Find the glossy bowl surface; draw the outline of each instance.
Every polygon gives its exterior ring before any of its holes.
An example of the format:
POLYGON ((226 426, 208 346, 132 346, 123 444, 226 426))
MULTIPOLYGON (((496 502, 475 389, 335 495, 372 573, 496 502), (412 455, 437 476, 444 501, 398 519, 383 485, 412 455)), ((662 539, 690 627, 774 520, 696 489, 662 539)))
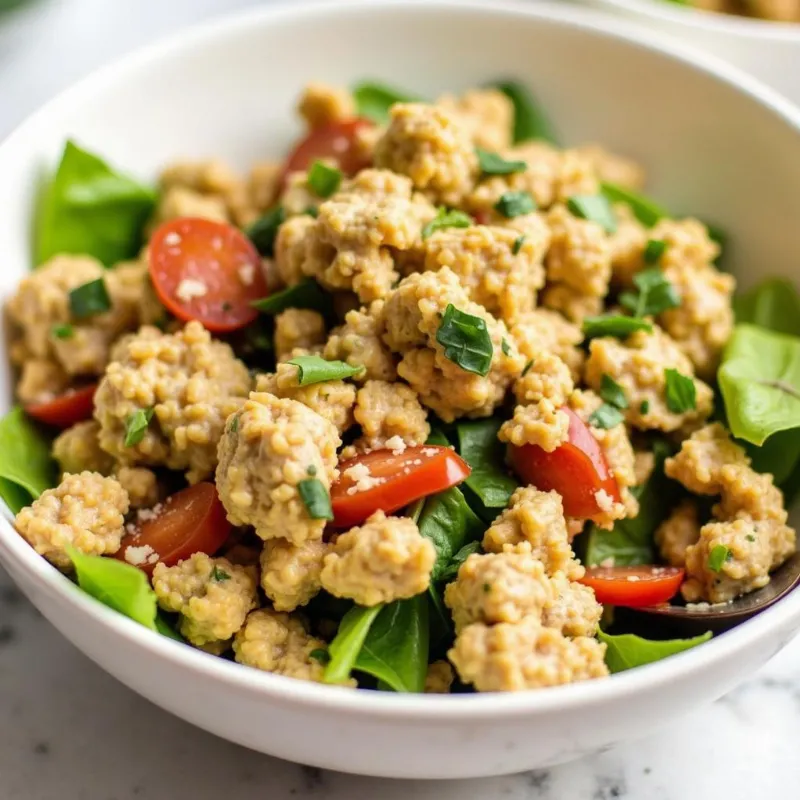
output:
MULTIPOLYGON (((528 3, 369 0, 269 8, 209 24, 148 49, 94 75, 42 109, 0 146, 0 243, 3 253, 0 298, 7 298, 29 266, 33 203, 44 172, 70 136, 131 173, 149 178, 170 159, 219 155, 242 167, 258 158, 281 155, 299 130, 291 110, 300 88, 311 79, 347 84, 369 76, 430 95, 513 75, 531 83, 567 143, 597 141, 642 160, 650 167, 652 193, 670 209, 692 212, 725 227, 731 234, 729 264, 745 285, 772 273, 800 278, 800 132, 800 114, 770 90, 722 63, 580 9, 528 3)), ((267 753, 321 767, 381 776, 454 778, 506 773, 565 761, 648 731, 729 690, 775 654, 800 627, 800 593, 792 594, 756 618, 698 648, 665 661, 605 680, 513 695, 409 696, 354 691, 295 681, 244 668, 159 637, 88 598, 32 551, 4 518, 0 520, 0 561, 45 616, 94 661, 152 702, 224 738, 267 753)), ((0 398, 9 406, 11 376, 3 372, 0 398)))

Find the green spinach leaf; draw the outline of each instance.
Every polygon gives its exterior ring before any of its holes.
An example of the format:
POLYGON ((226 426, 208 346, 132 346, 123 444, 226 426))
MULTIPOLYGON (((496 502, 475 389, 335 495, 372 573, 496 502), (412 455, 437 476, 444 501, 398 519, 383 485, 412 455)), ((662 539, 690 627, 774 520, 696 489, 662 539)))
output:
POLYGON ((472 541, 462 547, 452 558, 449 564, 440 576, 440 580, 444 582, 449 582, 455 579, 460 568, 470 555, 481 552, 481 541, 472 541))
POLYGON ((481 148, 476 148, 476 153, 478 158, 482 176, 505 175, 526 171, 527 169, 527 162, 518 160, 508 160, 496 153, 485 150, 481 148))
POLYGON ((493 354, 493 346, 486 322, 483 318, 463 312, 451 303, 446 308, 436 335, 436 340, 444 349, 444 356, 465 371, 484 376, 490 371, 493 354))
POLYGON ((270 209, 247 229, 246 234, 262 257, 270 257, 274 256, 274 245, 279 226, 286 220, 285 210, 279 205, 270 209))
POLYGON ((49 440, 42 432, 24 413, 20 407, 15 407, 0 420, 0 495, 14 515, 34 500, 45 490, 54 486, 57 478, 57 467, 51 455, 49 440))
POLYGON ((318 356, 312 355, 300 356, 290 359, 287 363, 294 365, 298 368, 298 382, 300 386, 304 386, 316 383, 349 378, 361 373, 365 369, 361 366, 353 366, 341 361, 328 361, 318 356))
POLYGON ((501 509, 506 507, 512 494, 518 486, 517 481, 509 474, 504 461, 504 448, 497 436, 501 423, 499 419, 490 418, 481 420, 460 422, 457 426, 459 453, 473 470, 465 482, 470 491, 474 493, 486 509, 501 509))
POLYGON ((656 528, 665 518, 673 504, 679 487, 664 475, 664 462, 671 452, 669 446, 663 440, 656 440, 653 445, 655 464, 652 474, 645 483, 632 489, 634 495, 640 503, 639 515, 617 521, 610 532, 592 524, 585 536, 586 542, 585 563, 589 566, 595 566, 610 560, 615 566, 624 566, 654 563, 655 557, 653 538, 656 528))
POLYGON ((770 436, 780 431, 800 427, 800 338, 772 332, 749 324, 738 324, 725 350, 718 376, 730 429, 736 437, 760 446, 770 436))
POLYGON ((800 337, 800 295, 792 282, 787 279, 774 278, 766 280, 750 291, 734 298, 734 306, 737 322, 749 323, 781 333, 800 337))
POLYGON ((139 252, 143 239, 143 228, 154 207, 157 195, 155 191, 114 170, 100 158, 81 148, 71 141, 67 141, 59 166, 43 196, 38 215, 35 248, 37 266, 58 253, 90 254, 107 266, 133 257, 139 252))
POLYGON ((417 102, 423 102, 422 98, 376 82, 362 82, 354 87, 352 91, 356 104, 358 116, 367 118, 379 124, 383 124, 388 121, 390 107, 396 103, 417 102))
POLYGON ((607 199, 613 203, 623 203, 629 206, 635 217, 645 226, 652 227, 662 218, 669 216, 668 212, 653 201, 641 194, 613 183, 603 182, 600 189, 607 199))
POLYGON ((605 660, 611 673, 616 673, 655 662, 684 651, 710 640, 712 636, 711 631, 693 638, 661 641, 647 640, 633 634, 610 635, 600 630, 598 634, 598 639, 607 645, 605 660))
POLYGON ((252 302, 252 306, 262 313, 270 315, 276 315, 289 308, 308 309, 318 311, 328 318, 332 313, 332 297, 314 280, 310 279, 284 289, 252 302))
POLYGON ((78 585, 85 592, 100 602, 146 627, 174 639, 182 640, 159 614, 156 596, 145 573, 136 567, 115 559, 84 554, 70 546, 68 553, 75 569, 78 585))
POLYGON ((471 226, 474 222, 473 218, 464 212, 456 209, 450 210, 444 207, 439 207, 436 217, 424 226, 421 233, 421 238, 425 240, 438 231, 450 228, 466 228, 471 226))
POLYGON ((569 198, 567 202, 567 207, 574 216, 598 223, 610 235, 615 233, 617 229, 617 219, 610 202, 603 194, 597 195, 576 195, 569 198))
POLYGON ((520 82, 508 80, 497 82, 494 86, 508 96, 512 102, 514 110, 513 140, 515 144, 532 140, 544 140, 558 145, 558 139, 551 123, 528 88, 520 82))
POLYGON ((653 331, 652 324, 643 319, 618 315, 601 315, 599 316, 587 317, 583 320, 582 327, 584 335, 588 338, 607 336, 625 338, 635 332, 641 330, 648 332, 653 331))
POLYGON ((353 606, 344 616, 341 621, 336 635, 329 647, 330 660, 325 670, 324 678, 327 683, 340 684, 348 679, 352 671, 370 628, 384 607, 382 604, 371 607, 353 606))
POLYGON ((354 664, 354 669, 371 675, 379 680, 381 684, 397 692, 421 693, 424 687, 428 661, 429 635, 429 615, 427 595, 423 593, 409 599, 394 602, 383 607, 371 625, 354 664))

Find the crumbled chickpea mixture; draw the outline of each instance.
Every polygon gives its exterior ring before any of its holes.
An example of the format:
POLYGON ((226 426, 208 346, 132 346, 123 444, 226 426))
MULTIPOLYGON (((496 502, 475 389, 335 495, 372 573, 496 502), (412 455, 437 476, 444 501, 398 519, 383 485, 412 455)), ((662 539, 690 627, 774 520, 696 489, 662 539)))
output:
MULTIPOLYGON (((429 103, 397 97, 379 123, 364 120, 359 93, 314 82, 297 103, 308 134, 285 164, 263 160, 244 178, 217 160, 172 163, 162 171, 136 254, 114 266, 90 254, 55 253, 22 281, 7 306, 14 331, 10 360, 18 369, 17 398, 31 417, 60 429, 50 447, 59 483, 36 494, 16 516, 16 528, 36 552, 83 584, 75 555, 106 556, 146 575, 165 624, 199 650, 277 675, 331 684, 435 693, 536 689, 606 676, 606 635, 599 632, 606 596, 597 570, 632 563, 593 559, 591 542, 649 518, 647 486, 660 479, 682 493, 649 530, 653 576, 678 575, 671 591, 689 602, 723 603, 764 586, 796 549, 781 490, 715 416, 713 385, 734 327, 734 278, 718 269, 720 246, 701 220, 663 218, 646 225, 626 194, 646 184, 644 167, 595 143, 563 150, 535 135, 520 141, 513 95, 498 89, 477 89, 429 103), (373 666, 412 649, 422 661, 385 675, 373 666), (362 651, 340 667, 358 625, 367 625, 362 651), (214 275, 186 256, 204 244, 214 275)), ((800 20, 800 4, 764 1, 747 5, 754 15, 800 20)), ((696 4, 733 11, 734 2, 696 4)), ((637 574, 615 580, 635 589, 637 574)))

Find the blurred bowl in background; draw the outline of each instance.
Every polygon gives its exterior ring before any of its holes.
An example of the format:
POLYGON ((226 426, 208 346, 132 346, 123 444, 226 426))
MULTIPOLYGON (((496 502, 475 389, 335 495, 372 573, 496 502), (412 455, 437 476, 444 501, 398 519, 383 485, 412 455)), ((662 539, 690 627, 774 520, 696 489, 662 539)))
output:
POLYGON ((800 24, 762 20, 727 14, 704 11, 667 0, 587 0, 591 5, 624 14, 657 31, 674 36, 686 44, 692 44, 710 53, 723 57, 773 86, 795 102, 800 104, 800 24))

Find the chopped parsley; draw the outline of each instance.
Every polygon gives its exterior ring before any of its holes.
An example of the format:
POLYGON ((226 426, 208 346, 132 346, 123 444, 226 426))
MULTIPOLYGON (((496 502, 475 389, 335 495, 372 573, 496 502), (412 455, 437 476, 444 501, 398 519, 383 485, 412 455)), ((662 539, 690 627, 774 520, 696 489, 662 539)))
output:
POLYGON ((529 371, 533 365, 534 361, 533 359, 530 359, 525 365, 521 374, 523 378, 529 371))
POLYGON ((103 277, 72 289, 69 294, 69 304, 72 317, 79 320, 105 312, 111 309, 112 305, 103 277))
POLYGON ((125 429, 124 446, 129 447, 137 445, 143 440, 146 431, 154 413, 152 406, 144 409, 139 409, 129 414, 125 421, 125 429))
POLYGON ((644 262, 649 265, 657 265, 667 248, 667 243, 662 240, 657 240, 652 239, 648 240, 643 254, 644 262))
POLYGON ((567 202, 568 209, 574 216, 598 223, 609 234, 614 234, 617 229, 617 220, 609 200, 603 195, 576 195, 569 198, 567 202))
POLYGON ((696 409, 696 388, 693 379, 682 374, 672 368, 666 368, 664 372, 666 384, 665 389, 666 403, 669 410, 677 415, 696 409))
POLYGON ((608 374, 604 373, 601 378, 600 397, 608 404, 618 409, 626 409, 629 404, 624 392, 623 387, 618 383, 608 374))
POLYGON ((491 589, 491 585, 488 583, 484 583, 482 587, 484 593, 490 593, 491 589))
POLYGON ((423 240, 428 238, 437 231, 452 227, 459 228, 465 228, 469 227, 473 224, 473 220, 469 215, 462 211, 458 210, 449 210, 444 207, 440 207, 435 218, 425 225, 422 230, 421 235, 423 240))
POLYGON ((751 534, 747 534, 745 538, 746 538, 747 541, 752 543, 756 541, 756 539, 755 535, 751 534))
POLYGON ((51 334, 58 339, 70 339, 74 334, 74 327, 70 324, 58 324, 51 327, 51 334))
POLYGON ((646 399, 641 402, 639 409, 641 415, 648 415, 650 408, 650 401, 646 399))
POLYGON ((342 180, 343 174, 338 168, 329 165, 317 159, 311 166, 308 172, 307 181, 310 188, 318 197, 327 198, 336 192, 340 185, 342 180))
POLYGON ((498 175, 505 175, 522 172, 527 169, 527 162, 519 160, 507 160, 496 153, 485 150, 481 148, 476 148, 479 164, 481 171, 484 176, 498 175))
POLYGON ((600 316, 588 317, 583 320, 582 331, 587 338, 610 336, 620 338, 626 338, 634 332, 642 330, 648 332, 652 332, 652 324, 645 320, 634 317, 630 317, 619 315, 602 315, 600 316))
POLYGON ((501 349, 504 355, 508 356, 511 352, 509 342, 503 337, 501 344, 501 349))
POLYGON ((672 283, 668 281, 661 270, 655 266, 638 273, 632 278, 638 292, 623 292, 619 298, 620 303, 636 317, 655 316, 669 309, 680 305, 680 299, 672 283))
POLYGON ((213 581, 220 582, 228 581, 231 577, 231 575, 216 565, 215 565, 212 571, 211 577, 213 581))
POLYGON ((712 549, 709 555, 707 563, 710 570, 717 573, 721 571, 722 567, 726 561, 730 561, 734 556, 728 547, 724 545, 715 545, 712 549))
POLYGON ((238 414, 234 416, 228 429, 229 433, 237 433, 239 426, 239 416, 238 414))
POLYGON ((494 205, 494 209, 508 219, 530 213, 536 210, 537 206, 533 196, 528 192, 516 191, 504 193, 494 205))
POLYGON ((589 423, 593 426, 602 429, 609 429, 615 427, 625 420, 619 409, 604 402, 589 418, 589 423))
POLYGON ((493 353, 493 345, 484 319, 459 310, 451 302, 446 309, 436 335, 436 341, 444 347, 444 356, 465 371, 484 376, 490 371, 493 353))
POLYGON ((520 251, 526 240, 527 236, 523 234, 518 236, 514 242, 512 248, 512 254, 515 255, 519 254, 520 251))
POLYGON ((333 516, 329 494, 322 482, 317 477, 311 477, 301 480, 297 485, 297 489, 309 515, 313 519, 333 520, 333 516))

